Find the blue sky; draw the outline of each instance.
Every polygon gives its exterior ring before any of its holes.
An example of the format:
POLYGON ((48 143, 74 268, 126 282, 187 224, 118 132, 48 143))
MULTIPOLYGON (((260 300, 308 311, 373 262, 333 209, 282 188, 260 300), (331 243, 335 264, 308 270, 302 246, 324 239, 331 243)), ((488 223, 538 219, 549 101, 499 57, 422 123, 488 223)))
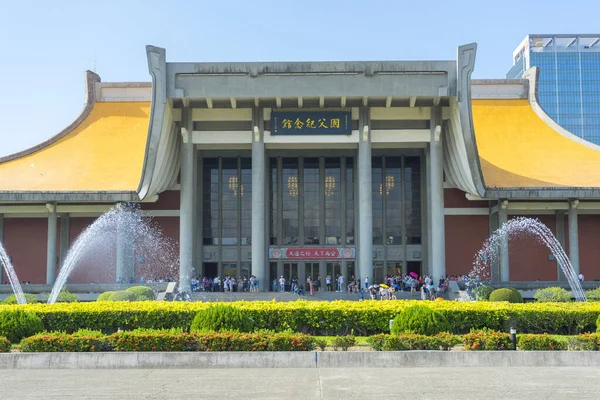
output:
POLYGON ((52 1, 0 0, 0 157, 35 145, 55 134, 74 120, 83 106, 83 71, 93 69, 106 81, 149 81, 144 45, 151 44, 167 48, 167 61, 298 61, 321 60, 424 60, 455 59, 457 45, 475 42, 479 44, 474 78, 502 78, 510 67, 512 52, 527 33, 599 33, 600 1, 513 0, 491 1, 452 0, 408 1, 303 0, 294 2, 282 0, 179 1, 155 0, 52 1))

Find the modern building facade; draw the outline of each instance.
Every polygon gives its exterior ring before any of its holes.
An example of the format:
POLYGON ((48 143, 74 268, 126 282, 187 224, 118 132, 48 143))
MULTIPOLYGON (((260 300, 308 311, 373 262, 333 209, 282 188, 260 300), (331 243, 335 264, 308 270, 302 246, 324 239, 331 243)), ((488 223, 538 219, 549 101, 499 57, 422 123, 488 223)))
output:
POLYGON ((538 91, 539 102, 546 113, 556 122, 571 133, 595 144, 600 144, 600 34, 572 35, 558 35, 528 35, 513 53, 513 66, 507 74, 507 78, 512 79, 521 78, 524 72, 533 67, 538 67, 540 71, 538 91))
MULTIPOLYGON (((386 275, 410 272, 442 276, 469 272, 474 255, 493 230, 514 216, 535 216, 551 228, 568 251, 575 267, 589 278, 600 278, 596 263, 600 231, 600 155, 596 147, 564 130, 548 117, 537 102, 537 69, 529 69, 522 80, 470 80, 475 63, 476 44, 460 46, 454 61, 284 63, 167 63, 165 49, 147 46, 151 83, 103 83, 95 73, 86 72, 87 101, 80 118, 55 137, 36 147, 0 160, 0 237, 21 279, 35 283, 52 283, 73 240, 92 221, 117 203, 136 202, 179 246, 179 280, 186 289, 192 276, 256 275, 264 291, 275 277, 343 275, 378 280, 386 275)), ((543 246, 525 240, 514 245, 491 270, 493 280, 560 280, 559 267, 543 246)), ((138 266, 119 266, 130 256, 111 259, 94 259, 77 269, 70 282, 114 281, 115 277, 96 274, 117 263, 117 270, 138 270, 138 266)))

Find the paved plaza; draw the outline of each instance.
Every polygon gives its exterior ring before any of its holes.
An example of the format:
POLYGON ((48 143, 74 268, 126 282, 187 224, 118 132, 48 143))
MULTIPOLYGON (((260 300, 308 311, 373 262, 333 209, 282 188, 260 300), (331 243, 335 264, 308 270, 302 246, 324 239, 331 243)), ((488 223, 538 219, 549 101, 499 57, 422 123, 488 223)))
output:
POLYGON ((143 369, 98 370, 0 370, 0 380, 3 384, 1 400, 18 399, 192 399, 274 399, 281 400, 344 399, 402 398, 419 399, 548 399, 596 399, 600 390, 600 368, 548 367, 525 368, 512 367, 508 368, 339 368, 219 369, 143 369))

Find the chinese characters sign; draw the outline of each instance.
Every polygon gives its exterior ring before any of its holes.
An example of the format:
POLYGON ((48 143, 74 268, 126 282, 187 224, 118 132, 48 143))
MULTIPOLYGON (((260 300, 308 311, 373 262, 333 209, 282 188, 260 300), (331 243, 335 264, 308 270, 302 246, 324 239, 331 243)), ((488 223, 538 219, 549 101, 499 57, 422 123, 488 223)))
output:
POLYGON ((299 260, 337 259, 355 259, 356 255, 355 248, 269 248, 269 259, 274 260, 280 259, 299 260))
POLYGON ((349 135, 352 133, 352 126, 351 111, 346 111, 284 112, 275 111, 271 113, 271 135, 307 135, 311 134, 322 135, 327 135, 331 134, 336 135, 342 134, 349 135))

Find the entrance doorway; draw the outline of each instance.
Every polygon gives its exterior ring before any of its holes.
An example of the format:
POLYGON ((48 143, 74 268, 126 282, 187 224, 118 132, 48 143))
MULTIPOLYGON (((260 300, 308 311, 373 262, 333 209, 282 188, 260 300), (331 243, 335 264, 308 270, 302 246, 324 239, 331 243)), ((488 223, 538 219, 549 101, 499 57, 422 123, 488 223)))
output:
POLYGON ((218 275, 218 263, 204 263, 204 276, 209 277, 207 278, 212 279, 218 275))
POLYGON ((283 272, 284 277, 286 281, 285 286, 285 291, 289 291, 291 287, 291 282, 292 278, 297 278, 298 276, 298 263, 284 263, 283 266, 284 267, 283 272))
POLYGON ((268 286, 262 286, 269 289, 268 290, 276 292, 277 290, 278 281, 279 277, 277 275, 277 263, 272 261, 269 265, 269 282, 263 283, 259 282, 259 285, 263 285, 265 284, 268 286))
POLYGON ((384 282, 383 281, 384 275, 383 264, 382 262, 375 262, 374 265, 373 271, 374 275, 372 283, 375 284, 384 282))
POLYGON ((305 282, 303 282, 304 287, 305 285, 305 290, 309 291, 309 285, 308 287, 307 279, 310 277, 313 282, 313 286, 315 291, 318 290, 318 284, 316 284, 316 282, 319 276, 319 262, 305 262, 304 266, 305 274, 305 282))
POLYGON ((421 276, 421 262, 419 261, 408 261, 407 264, 407 273, 415 273, 419 276, 421 276))
POLYGON ((337 290, 337 283, 336 279, 341 273, 341 263, 339 262, 330 262, 326 264, 326 273, 331 279, 331 290, 337 290))
POLYGON ((387 265, 387 269, 385 274, 388 276, 401 276, 403 272, 402 264, 404 263, 397 261, 388 261, 387 265))

